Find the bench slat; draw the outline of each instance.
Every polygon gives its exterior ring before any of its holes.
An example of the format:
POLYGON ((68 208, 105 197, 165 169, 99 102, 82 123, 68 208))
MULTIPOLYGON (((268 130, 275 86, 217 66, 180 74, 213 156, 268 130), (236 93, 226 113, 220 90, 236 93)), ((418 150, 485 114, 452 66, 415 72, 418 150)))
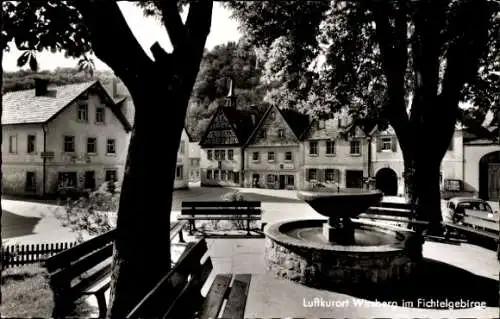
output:
POLYGON ((201 209, 184 209, 181 211, 181 215, 238 215, 236 214, 245 215, 261 215, 262 211, 259 209, 242 209, 240 208, 236 209, 220 208, 222 209, 212 208, 205 208, 201 209))
POLYGON ((109 243, 106 246, 77 261, 66 268, 61 269, 56 271, 55 273, 51 274, 51 280, 56 283, 59 282, 66 282, 70 281, 79 276, 86 271, 91 269, 100 263, 112 256, 113 250, 113 243, 109 243))
POLYGON ((245 216, 232 216, 228 217, 224 216, 215 216, 209 215, 211 216, 178 216, 177 218, 180 220, 261 220, 261 217, 251 216, 243 217, 245 216))
POLYGON ((159 303, 169 306, 176 295, 178 295, 187 282, 188 277, 191 273, 196 272, 201 268, 200 261, 208 250, 207 244, 205 240, 202 240, 196 243, 189 243, 179 259, 171 271, 166 274, 154 288, 146 294, 146 295, 134 308, 127 316, 128 319, 148 317, 155 317, 159 315, 155 314, 148 314, 147 312, 151 307, 151 305, 156 305, 159 303), (157 298, 163 298, 160 300, 157 298))
MULTIPOLYGON (((94 294, 98 293, 103 290, 107 290, 110 286, 111 280, 111 276, 105 275, 99 280, 95 281, 95 284, 84 291, 84 294, 94 294)), ((108 275, 111 271, 111 267, 109 267, 109 270, 108 275)))
POLYGON ((480 230, 477 230, 469 226, 466 226, 449 223, 445 223, 445 226, 463 231, 474 234, 483 236, 496 240, 498 240, 498 234, 495 234, 488 232, 480 230))
POLYGON ((203 298, 200 291, 202 287, 208 278, 213 268, 213 266, 210 258, 208 258, 200 269, 195 274, 194 272, 191 279, 173 302, 165 314, 163 318, 168 319, 188 318, 190 314, 202 304, 203 298))
POLYGON ((255 207, 253 208, 261 207, 261 201, 183 201, 181 205, 183 209, 184 208, 190 208, 194 207, 199 208, 207 207, 205 208, 216 207, 214 208, 221 207, 255 207))
POLYGON ((66 267, 69 264, 79 259, 83 256, 93 251, 101 248, 108 245, 109 243, 114 241, 116 233, 114 228, 113 230, 107 232, 75 246, 69 249, 63 251, 47 259, 44 264, 49 273, 51 273, 58 269, 66 267))
POLYGON ((239 319, 243 319, 244 317, 245 308, 251 279, 251 274, 237 274, 232 285, 228 299, 222 317, 225 318, 239 319))
POLYGON ((232 275, 228 274, 218 274, 215 278, 207 294, 205 301, 203 305, 201 314, 199 318, 202 319, 206 319, 217 318, 220 311, 223 303, 226 297, 227 292, 232 279, 232 275))

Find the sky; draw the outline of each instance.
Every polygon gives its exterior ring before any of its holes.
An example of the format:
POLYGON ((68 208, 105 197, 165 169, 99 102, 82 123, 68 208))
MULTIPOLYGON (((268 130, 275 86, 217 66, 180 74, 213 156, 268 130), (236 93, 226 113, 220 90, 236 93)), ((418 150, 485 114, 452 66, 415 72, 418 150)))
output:
MULTIPOLYGON (((161 46, 167 51, 171 51, 171 47, 166 30, 158 21, 153 18, 145 18, 141 9, 135 6, 133 2, 122 1, 118 4, 129 26, 146 53, 152 58, 151 53, 149 49, 154 42, 158 41, 161 46)), ((222 7, 220 3, 214 1, 211 30, 206 43, 206 48, 210 49, 217 45, 225 43, 229 41, 236 41, 240 38, 241 34, 238 30, 238 23, 230 18, 230 11, 222 7)), ((68 59, 64 57, 64 53, 52 53, 48 51, 39 53, 37 57, 39 64, 40 70, 52 70, 58 67, 76 67, 78 59, 68 59)), ((17 65, 17 60, 21 53, 17 49, 13 43, 10 43, 10 52, 4 52, 2 64, 5 72, 16 71, 20 69, 17 65)), ((106 64, 94 57, 95 66, 97 70, 110 70, 106 64)), ((188 10, 184 10, 182 15, 185 20, 188 10)))

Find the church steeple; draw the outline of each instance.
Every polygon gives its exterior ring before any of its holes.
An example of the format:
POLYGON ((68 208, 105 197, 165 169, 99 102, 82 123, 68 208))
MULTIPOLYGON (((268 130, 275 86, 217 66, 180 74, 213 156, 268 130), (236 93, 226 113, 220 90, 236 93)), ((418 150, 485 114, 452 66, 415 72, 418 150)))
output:
POLYGON ((228 94, 227 95, 225 99, 225 103, 224 106, 230 108, 235 108, 236 106, 236 98, 234 94, 233 82, 232 78, 230 81, 228 94))

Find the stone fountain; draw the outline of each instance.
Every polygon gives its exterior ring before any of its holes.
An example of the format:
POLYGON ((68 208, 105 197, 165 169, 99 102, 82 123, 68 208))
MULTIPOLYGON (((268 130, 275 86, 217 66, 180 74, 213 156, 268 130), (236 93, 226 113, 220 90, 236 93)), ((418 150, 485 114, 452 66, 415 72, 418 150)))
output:
POLYGON ((279 222, 268 226, 265 231, 266 237, 266 259, 268 270, 279 277, 289 279, 312 287, 331 286, 346 286, 369 285, 399 281, 408 277, 412 272, 421 258, 422 240, 411 230, 390 225, 356 218, 370 207, 378 204, 382 198, 382 192, 375 190, 349 189, 331 191, 323 190, 317 191, 298 191, 298 198, 303 200, 319 213, 329 219, 307 219, 279 222))

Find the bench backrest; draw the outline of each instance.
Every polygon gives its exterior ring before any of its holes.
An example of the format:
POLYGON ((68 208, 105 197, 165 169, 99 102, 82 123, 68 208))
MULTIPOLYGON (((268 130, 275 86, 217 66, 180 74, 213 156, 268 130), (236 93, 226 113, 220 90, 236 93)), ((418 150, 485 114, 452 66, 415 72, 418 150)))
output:
POLYGON ((203 299, 201 291, 213 268, 211 260, 208 256, 203 260, 208 249, 206 241, 203 239, 196 243, 189 243, 175 266, 159 282, 134 308, 126 317, 127 319, 140 318, 188 318, 202 305, 203 299))
POLYGON ((465 214, 463 219, 463 223, 466 224, 483 228, 489 231, 499 232, 499 214, 494 214, 488 217, 488 212, 475 210, 465 209, 465 214))
POLYGON ((61 288, 61 289, 74 287, 79 285, 84 286, 86 281, 91 282, 96 280, 111 271, 111 263, 105 263, 105 265, 93 273, 89 273, 86 278, 82 278, 81 275, 107 260, 112 258, 113 250, 113 245, 115 237, 115 230, 112 230, 59 253, 47 259, 44 264, 49 274, 51 283, 56 288, 61 288), (71 283, 74 279, 81 279, 79 281, 71 283))
POLYGON ((244 215, 262 215, 261 206, 261 202, 257 201, 188 201, 186 202, 182 202, 182 208, 181 215, 237 215, 239 214, 244 215))

